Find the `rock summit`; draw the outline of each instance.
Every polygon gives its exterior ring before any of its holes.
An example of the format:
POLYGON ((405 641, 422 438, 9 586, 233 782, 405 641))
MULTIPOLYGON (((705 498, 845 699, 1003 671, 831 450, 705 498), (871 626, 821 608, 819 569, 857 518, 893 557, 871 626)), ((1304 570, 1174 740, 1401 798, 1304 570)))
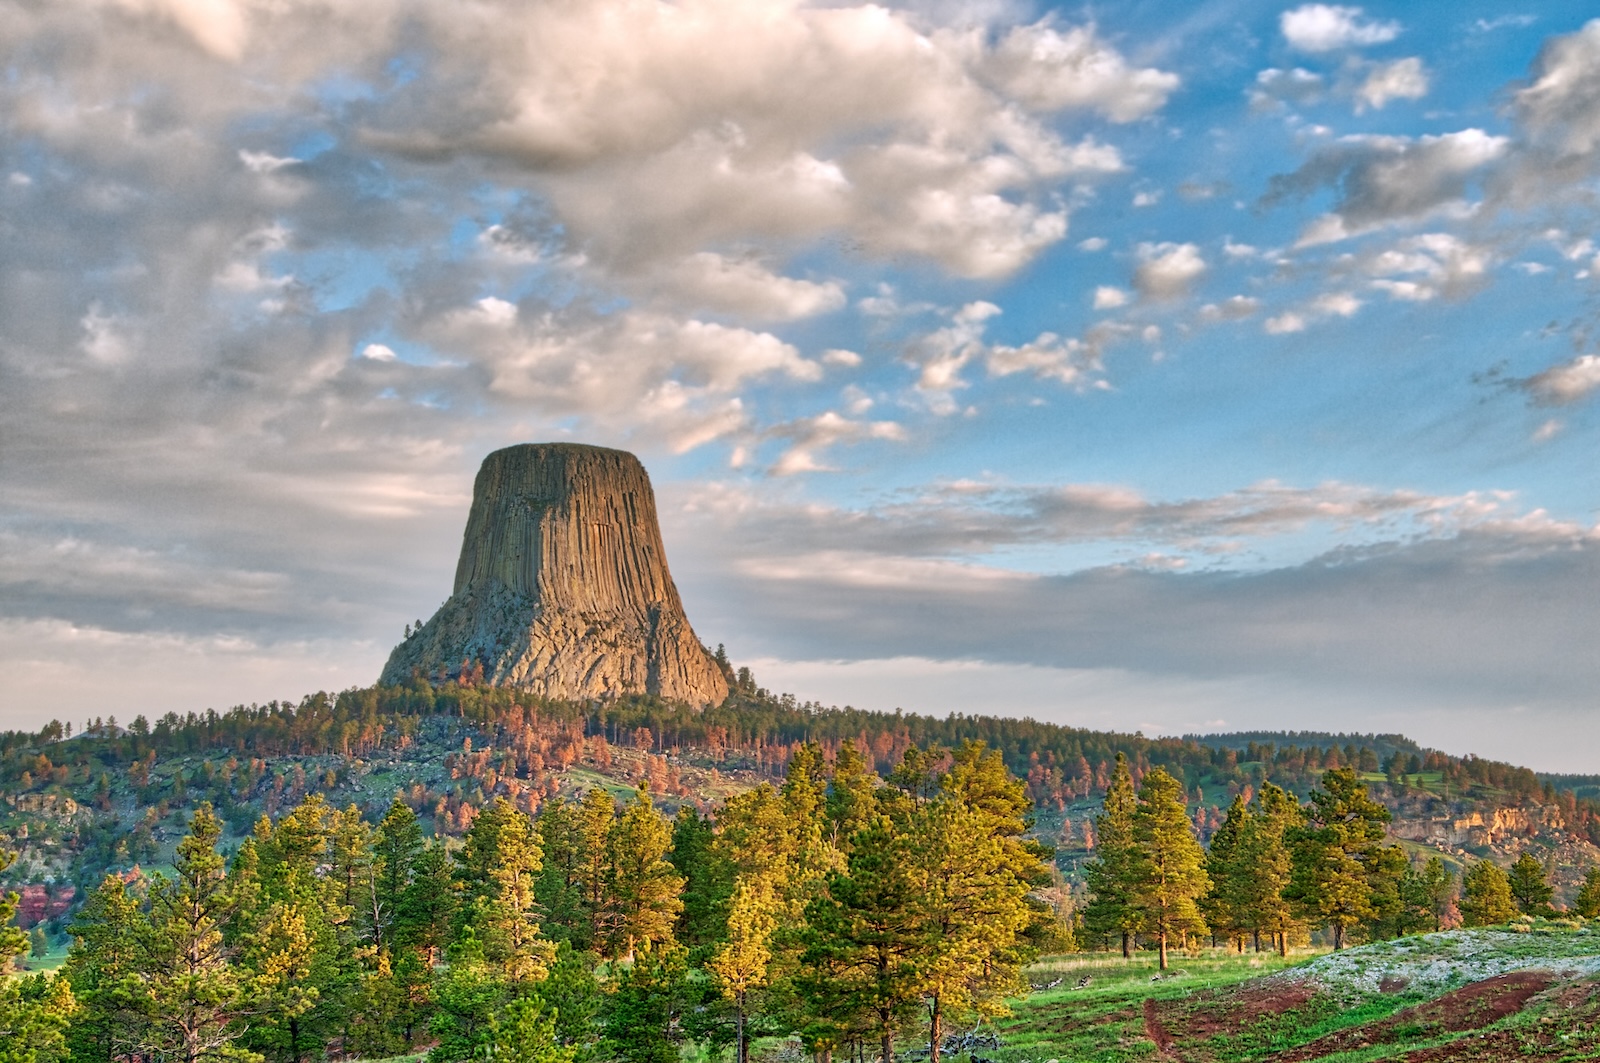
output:
POLYGON ((700 706, 721 703, 729 691, 722 671, 694 634, 668 570, 651 484, 641 462, 631 453, 584 444, 518 444, 489 454, 477 475, 452 595, 430 619, 393 650, 382 674, 383 683, 400 683, 417 674, 432 678, 482 670, 483 683, 520 688, 550 698, 578 700, 647 693, 700 706))

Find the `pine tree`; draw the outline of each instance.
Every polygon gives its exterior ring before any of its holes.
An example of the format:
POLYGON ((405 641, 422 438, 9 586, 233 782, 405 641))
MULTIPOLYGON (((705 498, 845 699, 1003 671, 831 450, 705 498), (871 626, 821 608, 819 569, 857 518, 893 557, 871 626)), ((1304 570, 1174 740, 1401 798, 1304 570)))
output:
POLYGON ((1286 842, 1287 832, 1303 823, 1303 811, 1292 795, 1272 783, 1265 783, 1256 798, 1254 811, 1245 826, 1239 848, 1238 869, 1247 875, 1246 888, 1239 901, 1246 915, 1256 951, 1261 951, 1261 933, 1266 932, 1274 940, 1280 955, 1287 955, 1288 935, 1295 925, 1290 905, 1284 896, 1292 876, 1292 859, 1286 842))
POLYGON ((1312 791, 1306 810, 1306 824, 1292 828, 1285 836, 1290 845, 1294 869, 1285 895, 1308 920, 1333 928, 1335 950, 1342 949, 1347 929, 1373 919, 1379 913, 1374 904, 1375 880, 1388 869, 1380 864, 1383 839, 1390 812, 1372 800, 1354 768, 1333 768, 1323 773, 1320 789, 1312 791))
POLYGON ((1600 866, 1592 866, 1586 870, 1584 882, 1575 899, 1574 911, 1586 919, 1591 919, 1600 916, 1600 866))
POLYGON ((612 955, 630 957, 640 945, 661 946, 673 942, 673 929, 683 904, 679 896, 684 880, 666 859, 671 845, 671 830, 665 819, 654 809, 648 786, 642 784, 611 832, 611 864, 613 871, 609 902, 613 929, 607 943, 612 955))
POLYGON ((556 796, 542 806, 537 822, 543 854, 543 865, 536 883, 536 894, 545 916, 545 932, 553 940, 571 942, 579 951, 592 946, 593 916, 587 905, 582 878, 584 867, 584 850, 578 811, 567 802, 556 796))
POLYGON ((1513 865, 1508 874, 1508 884, 1514 904, 1521 913, 1528 915, 1553 915, 1552 900, 1554 891, 1546 879, 1544 868, 1540 861, 1526 850, 1513 865))
POLYGON ((1118 753, 1102 811, 1095 819, 1096 858, 1084 867, 1084 877, 1093 898, 1084 910, 1084 922, 1087 929, 1096 934, 1120 934, 1123 958, 1131 957, 1131 936, 1141 929, 1139 914, 1131 893, 1134 881, 1136 856, 1133 829, 1137 799, 1125 755, 1118 753))
POLYGON ((716 943, 726 923, 728 904, 732 894, 732 868, 724 861, 714 858, 715 824, 711 819, 701 816, 691 805, 681 806, 674 822, 672 845, 668 858, 684 881, 681 897, 683 905, 675 932, 677 939, 688 948, 692 959, 701 955, 716 943))
POLYGON ((1250 907, 1253 870, 1248 864, 1249 854, 1243 851, 1251 814, 1242 795, 1234 798, 1222 823, 1212 835, 1206 854, 1205 869, 1211 881, 1211 889, 1200 902, 1201 912, 1213 935, 1222 935, 1237 941, 1238 951, 1243 952, 1245 934, 1255 923, 1250 907))
POLYGON ((584 941, 574 937, 575 944, 601 949, 610 938, 615 928, 615 909, 611 906, 613 876, 611 834, 616 822, 616 803, 608 791, 596 786, 587 792, 579 809, 579 834, 581 862, 578 879, 583 891, 583 905, 590 915, 592 928, 584 941))
POLYGON ((245 1019, 254 1003, 223 939, 222 929, 233 913, 224 878, 224 861, 215 849, 222 827, 206 802, 195 810, 186 837, 177 845, 172 879, 158 877, 149 890, 149 924, 139 944, 141 953, 135 965, 141 971, 135 1002, 144 1015, 141 1043, 131 1049, 178 1063, 195 1063, 240 1054, 235 1043, 247 1030, 245 1019))
POLYGON ((1130 898, 1142 925, 1157 938, 1160 970, 1167 970, 1169 940, 1174 936, 1207 932, 1196 901, 1210 889, 1210 881, 1204 869, 1204 853, 1195 837, 1185 809, 1183 786, 1163 769, 1155 767, 1145 774, 1138 797, 1133 826, 1135 853, 1130 898))
POLYGON ((400 915, 406 890, 412 880, 416 863, 424 848, 424 843, 421 827, 414 812, 397 796, 377 828, 373 841, 373 853, 377 869, 373 884, 370 915, 379 944, 392 949, 395 944, 395 927, 400 915))
POLYGON ((574 1063, 578 1053, 575 1048, 561 1044, 556 1036, 556 1018, 554 1014, 547 1014, 541 1001, 535 998, 520 998, 511 1000, 492 1020, 489 1035, 493 1059, 498 1063, 574 1063))
POLYGON ((726 939, 716 950, 705 967, 716 978, 723 993, 734 1004, 736 1015, 735 1044, 735 1063, 748 1063, 747 1017, 751 1009, 752 995, 767 987, 772 957, 771 941, 778 924, 778 904, 767 881, 761 878, 741 878, 736 884, 726 924, 726 939))
POLYGON ((622 968, 606 1001, 603 1045, 609 1055, 623 1063, 678 1063, 680 1056, 679 1042, 683 1039, 682 1018, 686 1007, 689 976, 686 961, 686 950, 674 943, 656 949, 641 944, 633 963, 622 968))
MULTIPOLYGON (((61 1058, 67 1046, 65 1031, 79 1009, 68 980, 63 977, 48 981, 43 974, 27 978, 7 977, 6 971, 13 959, 27 948, 29 938, 12 924, 19 898, 16 893, 7 893, 0 901, 0 1063, 52 1063, 61 1058)), ((0 849, 0 873, 15 861, 14 853, 0 849)))
POLYGON ((1515 916, 1516 912, 1507 875, 1500 867, 1488 860, 1479 860, 1468 869, 1463 877, 1460 905, 1463 925, 1468 927, 1493 925, 1506 922, 1515 916))
POLYGON ((457 878, 463 903, 460 916, 475 929, 486 963, 515 990, 529 986, 545 977, 555 946, 541 935, 534 886, 543 859, 537 832, 528 817, 504 798, 499 798, 476 818, 457 857, 457 878))
POLYGON ((831 843, 842 851, 848 851, 851 840, 858 832, 870 825, 877 812, 875 793, 880 783, 853 740, 846 740, 836 754, 825 803, 825 814, 831 843))
POLYGON ((132 1008, 124 980, 137 975, 137 943, 147 935, 144 913, 120 876, 111 873, 86 900, 69 928, 75 941, 59 976, 68 982, 81 1006, 68 1032, 70 1054, 75 1063, 108 1063, 129 1047, 129 1034, 136 1029, 140 1017, 132 1008))
POLYGON ((812 1015, 827 1015, 839 1027, 869 1030, 880 1042, 882 1063, 893 1063, 895 1036, 920 997, 920 973, 915 965, 921 945, 917 935, 916 887, 906 855, 906 841, 887 816, 881 816, 851 838, 847 867, 827 875, 825 891, 806 906, 805 947, 797 987, 812 1015))

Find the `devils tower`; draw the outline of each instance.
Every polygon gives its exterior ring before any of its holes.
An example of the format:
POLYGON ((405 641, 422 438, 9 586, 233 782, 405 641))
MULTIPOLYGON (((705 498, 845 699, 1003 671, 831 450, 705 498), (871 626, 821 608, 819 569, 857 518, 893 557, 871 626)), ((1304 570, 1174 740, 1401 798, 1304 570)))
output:
POLYGON ((692 631, 667 567, 651 485, 642 464, 631 453, 586 445, 557 443, 517 445, 490 453, 478 472, 452 594, 435 615, 393 650, 382 674, 383 683, 400 683, 414 674, 458 676, 463 668, 482 666, 484 682, 523 689, 550 698, 577 700, 645 693, 702 706, 720 703, 729 693, 723 674, 692 631))

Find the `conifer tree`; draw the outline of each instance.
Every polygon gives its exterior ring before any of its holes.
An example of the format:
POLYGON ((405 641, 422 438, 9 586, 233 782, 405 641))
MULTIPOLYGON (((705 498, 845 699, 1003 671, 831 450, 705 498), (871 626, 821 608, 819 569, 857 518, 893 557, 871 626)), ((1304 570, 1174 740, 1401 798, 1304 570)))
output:
POLYGON ((378 944, 393 949, 395 943, 395 927, 401 911, 406 890, 412 880, 416 863, 424 848, 424 843, 421 827, 414 812, 397 796, 377 828, 373 841, 373 854, 377 869, 373 885, 370 915, 378 944))
POLYGON ((1131 893, 1135 878, 1136 853, 1133 830, 1137 800, 1126 758, 1119 751, 1102 811, 1095 819, 1096 857, 1084 867, 1084 877, 1093 898, 1084 910, 1084 926, 1093 933, 1120 935, 1123 958, 1131 958, 1131 935, 1140 930, 1139 913, 1131 893))
POLYGON ((748 1063, 747 1017, 751 1009, 753 995, 768 986, 772 958, 772 936, 778 925, 778 903, 767 880, 748 876, 737 881, 728 914, 725 939, 705 965, 735 1008, 735 1063, 748 1063))
POLYGON ((920 996, 916 899, 904 838, 887 816, 880 816, 850 839, 850 851, 845 869, 828 874, 825 891, 807 905, 804 954, 796 986, 813 1014, 828 1014, 854 1026, 856 1015, 879 1041, 882 1063, 893 1063, 895 1037, 920 996))
POLYGON ((458 857, 457 878, 463 900, 462 917, 474 927, 486 962, 516 993, 545 977, 555 946, 541 935, 534 884, 543 862, 538 835, 528 817, 504 798, 499 798, 474 820, 458 857))
POLYGON ((1463 925, 1469 927, 1493 925, 1506 922, 1515 916, 1516 911, 1506 873, 1491 860, 1479 860, 1464 873, 1460 906, 1463 925))
POLYGON ((580 807, 578 829, 581 859, 578 878, 583 894, 583 905, 591 918, 591 931, 584 940, 574 939, 575 944, 602 949, 614 930, 614 911, 610 907, 613 874, 611 834, 616 822, 616 802, 603 787, 593 787, 586 793, 580 807))
POLYGON ((1204 853, 1194 835, 1186 812, 1182 785, 1162 768, 1154 768, 1146 773, 1140 788, 1133 826, 1135 853, 1129 898, 1146 930, 1157 938, 1160 970, 1167 970, 1169 941, 1172 937, 1207 931, 1196 901, 1208 891, 1211 883, 1204 869, 1204 853))
POLYGON ((648 785, 642 784, 611 832, 611 864, 613 871, 609 902, 613 929, 606 943, 612 956, 631 957, 639 945, 661 946, 673 942, 673 928, 683 904, 679 896, 684 881, 666 858, 671 846, 671 830, 665 819, 654 809, 648 785))
POLYGON ((139 944, 141 952, 136 965, 141 973, 134 998, 144 1020, 139 1051, 178 1063, 196 1063, 245 1055, 236 1043, 247 1030, 245 1019, 254 1007, 240 972, 233 965, 221 931, 233 913, 224 878, 224 861, 215 849, 222 828, 209 803, 202 803, 193 814, 187 835, 178 845, 172 878, 157 877, 149 892, 149 923, 139 944))
POLYGON ((1513 865, 1507 876, 1513 902, 1521 913, 1528 915, 1550 915, 1554 912, 1551 903, 1554 893, 1553 889, 1547 881, 1544 868, 1540 861, 1526 850, 1513 865))
POLYGON ((584 850, 578 809, 556 796, 541 807, 537 823, 543 855, 543 865, 536 883, 536 894, 545 916, 545 932, 553 941, 569 941, 580 951, 592 945, 593 917, 587 905, 583 884, 584 850))
POLYGON ((1445 916, 1451 903, 1455 879, 1440 857, 1434 856, 1428 860, 1421 874, 1420 884, 1433 930, 1437 931, 1442 929, 1445 916))
POLYGON ((1580 888, 1575 899, 1574 910, 1577 914, 1587 919, 1591 919, 1600 916, 1600 866, 1592 866, 1586 870, 1583 884, 1580 888))
POLYGON ((681 897, 683 904, 676 929, 676 938, 688 948, 692 959, 700 957, 718 941, 727 918, 727 905, 732 893, 732 871, 727 862, 714 858, 715 824, 710 818, 701 816, 691 805, 682 805, 674 822, 672 844, 668 858, 684 881, 681 897))
POLYGON ((131 1010, 125 980, 137 976, 137 944, 146 934, 143 911, 119 875, 109 874, 83 904, 70 927, 75 942, 59 975, 69 983, 80 1007, 67 1035, 74 1063, 108 1063, 129 1047, 129 1035, 137 1025, 137 1014, 131 1010))
MULTIPOLYGON (((44 975, 35 975, 26 979, 8 976, 7 972, 13 959, 27 948, 27 936, 12 924, 19 898, 15 892, 0 897, 0 1063, 53 1063, 61 1058, 67 1046, 64 1032, 79 1009, 67 978, 46 981, 44 975)), ((0 873, 15 861, 14 853, 0 849, 0 873)))
POLYGON ((669 943, 657 949, 642 943, 632 963, 622 967, 606 1000, 603 1045, 610 1055, 624 1063, 678 1063, 683 1035, 682 1018, 688 1002, 686 951, 681 946, 669 943))
POLYGON ((1272 783, 1264 783, 1255 801, 1255 810, 1247 821, 1241 842, 1237 868, 1247 875, 1245 892, 1239 901, 1246 915, 1256 951, 1261 951, 1261 933, 1268 933, 1281 955, 1287 955, 1288 936, 1295 924, 1291 908, 1283 894, 1291 881, 1292 863, 1286 840, 1288 830, 1303 823, 1303 813, 1300 805, 1291 794, 1272 783))
POLYGON ((1313 790, 1305 810, 1306 824, 1292 828, 1287 835, 1294 865, 1286 896, 1308 920, 1333 928, 1335 950, 1342 949, 1348 929, 1373 919, 1379 913, 1374 904, 1374 879, 1386 869, 1380 866, 1381 844, 1390 812, 1372 800, 1354 768, 1332 768, 1323 773, 1320 789, 1313 790))
POLYGON ((1225 936, 1237 942, 1238 951, 1243 952, 1245 933, 1255 922, 1250 908, 1253 871, 1246 862, 1250 856, 1243 850, 1251 814, 1242 795, 1234 798, 1221 824, 1213 834, 1206 854, 1205 869, 1211 881, 1211 888, 1200 903, 1201 912, 1212 934, 1225 936))
POLYGON ((877 812, 875 793, 880 782, 853 740, 847 740, 841 744, 834 761, 825 806, 830 842, 841 851, 846 851, 857 833, 870 825, 877 812))

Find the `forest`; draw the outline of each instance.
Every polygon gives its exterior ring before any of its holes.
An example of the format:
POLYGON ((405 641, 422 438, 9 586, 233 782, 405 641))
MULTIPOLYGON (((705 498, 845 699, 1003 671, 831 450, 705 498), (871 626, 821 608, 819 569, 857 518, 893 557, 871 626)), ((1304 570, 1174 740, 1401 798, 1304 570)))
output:
MULTIPOLYGON (((1388 815, 1351 767, 1326 770, 1304 803, 1270 782, 1249 801, 1237 797, 1206 848, 1200 842, 1176 777, 1154 766, 1136 784, 1127 756, 1115 757, 1088 876, 1093 894, 1080 912, 1061 898, 1047 848, 1028 836, 1033 803, 1000 754, 977 742, 908 749, 884 777, 851 740, 831 756, 815 741, 792 750, 781 778, 735 795, 706 817, 687 803, 669 821, 644 783, 623 803, 598 786, 577 800, 547 799, 534 815, 502 796, 478 813, 460 838, 428 838, 411 806, 396 798, 376 824, 313 793, 275 818, 263 815, 230 857, 218 849, 225 825, 206 801, 195 807, 168 873, 108 874, 72 919, 73 947, 58 973, 7 979, 0 991, 0 1027, 27 1046, 18 1063, 387 1058, 424 1047, 431 1063, 493 1058, 530 1063, 675 1063, 687 1044, 746 1063, 754 1037, 794 1036, 817 1063, 910 1055, 938 1062, 951 1028, 1005 1013, 1034 957, 1084 946, 1154 950, 1164 970, 1171 950, 1277 948, 1319 932, 1334 945, 1556 912, 1539 862, 1475 862, 1459 884, 1437 858, 1419 866, 1383 837, 1388 815)), ((1574 914, 1600 915, 1600 868, 1591 868, 1574 914)), ((3 948, 18 955, 28 939, 8 926, 3 948)))

